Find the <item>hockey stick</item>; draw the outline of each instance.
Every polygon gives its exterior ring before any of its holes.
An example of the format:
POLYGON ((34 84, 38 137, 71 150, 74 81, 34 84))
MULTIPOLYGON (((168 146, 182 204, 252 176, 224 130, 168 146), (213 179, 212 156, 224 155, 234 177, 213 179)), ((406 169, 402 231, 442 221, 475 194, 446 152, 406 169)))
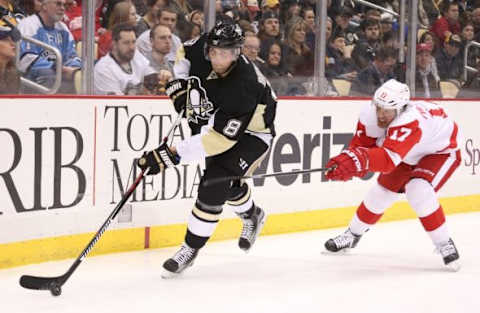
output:
POLYGON ((329 168, 320 168, 304 170, 299 170, 288 172, 280 172, 268 174, 262 174, 247 176, 229 176, 214 178, 207 180, 203 183, 206 186, 210 186, 221 182, 233 180, 254 179, 266 178, 271 177, 288 176, 308 173, 317 172, 326 172, 335 168, 333 167, 329 168))
MULTIPOLYGON (((23 287, 28 289, 43 290, 50 290, 51 294, 58 297, 61 293, 61 286, 66 282, 83 260, 90 252, 122 208, 129 198, 133 193, 145 175, 148 175, 149 168, 141 172, 126 192, 120 201, 91 240, 65 274, 55 277, 42 277, 26 275, 21 276, 19 283, 23 287)), ((182 110, 168 132, 163 142, 167 142, 169 137, 180 123, 184 111, 182 110)))

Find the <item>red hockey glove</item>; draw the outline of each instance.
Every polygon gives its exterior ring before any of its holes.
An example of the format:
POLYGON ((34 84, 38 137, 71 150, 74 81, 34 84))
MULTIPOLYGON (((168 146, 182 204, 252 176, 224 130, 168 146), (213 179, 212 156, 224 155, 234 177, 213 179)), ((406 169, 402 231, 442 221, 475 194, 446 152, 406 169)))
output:
POLYGON ((363 177, 367 173, 369 160, 368 162, 367 148, 358 147, 356 148, 352 148, 342 151, 342 153, 337 156, 330 159, 326 166, 333 169, 327 172, 326 175, 327 179, 334 180, 339 180, 346 181, 352 179, 354 176, 359 177, 363 177))

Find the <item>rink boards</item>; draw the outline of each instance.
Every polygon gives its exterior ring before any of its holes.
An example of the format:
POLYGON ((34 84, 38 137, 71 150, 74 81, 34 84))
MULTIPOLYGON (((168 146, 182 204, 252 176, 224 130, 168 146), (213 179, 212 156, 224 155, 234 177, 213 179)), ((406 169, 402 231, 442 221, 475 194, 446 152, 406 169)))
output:
MULTIPOLYGON (((168 130, 176 115, 168 99, 145 98, 2 98, 2 113, 0 117, 0 235, 0 268, 64 258, 76 257, 109 214, 138 173, 133 161, 144 151, 157 146, 168 130)), ((186 218, 194 202, 203 164, 185 164, 169 170, 162 175, 149 176, 140 185, 131 199, 91 254, 177 245, 183 240, 186 218)), ((351 138, 359 111, 370 101, 358 99, 281 99, 278 104, 275 141, 267 157, 257 170, 256 174, 307 169, 323 167, 329 158, 341 151, 351 138)), ((253 195, 256 203, 265 208, 269 215, 263 234, 272 234, 324 228, 346 225, 358 204, 377 177, 372 175, 366 180, 355 179, 349 182, 326 182, 321 173, 253 180, 253 195)), ((448 214, 480 210, 480 136, 479 132, 480 106, 479 101, 435 101, 442 104, 462 129, 465 139, 461 144, 463 160, 461 166, 440 192, 441 202, 448 214)), ((236 238, 240 231, 240 222, 226 209, 216 231, 214 239, 236 238)), ((416 217, 406 202, 399 202, 383 216, 382 221, 403 219, 416 217)), ((174 132, 174 143, 189 135, 188 127, 184 124, 174 132)))

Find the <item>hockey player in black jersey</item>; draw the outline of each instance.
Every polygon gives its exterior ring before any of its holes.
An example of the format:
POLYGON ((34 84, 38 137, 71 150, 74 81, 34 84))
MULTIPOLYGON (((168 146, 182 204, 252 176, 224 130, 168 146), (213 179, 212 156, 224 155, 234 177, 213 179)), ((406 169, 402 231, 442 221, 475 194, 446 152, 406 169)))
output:
POLYGON ((162 277, 167 278, 180 273, 192 264, 198 253, 212 235, 221 215, 224 205, 228 204, 242 220, 243 227, 239 242, 240 248, 247 251, 251 248, 263 226, 265 219, 265 212, 253 203, 249 185, 242 181, 232 181, 206 186, 201 182, 214 178, 234 175, 238 176, 249 175, 256 169, 266 154, 275 134, 274 129, 274 121, 276 109, 276 98, 268 82, 258 69, 239 52, 244 39, 243 33, 237 24, 222 22, 216 24, 206 37, 205 53, 213 69, 206 79, 204 86, 198 78, 177 79, 169 84, 167 92, 174 102, 185 99, 183 105, 187 110, 198 107, 200 103, 210 103, 213 107, 213 113, 199 134, 194 135, 174 146, 169 147, 165 144, 143 155, 137 164, 143 169, 149 168, 149 174, 156 174, 168 167, 176 165, 180 162, 188 162, 206 159, 206 168, 199 187, 197 200, 189 216, 185 241, 180 250, 163 264, 164 272, 162 277))

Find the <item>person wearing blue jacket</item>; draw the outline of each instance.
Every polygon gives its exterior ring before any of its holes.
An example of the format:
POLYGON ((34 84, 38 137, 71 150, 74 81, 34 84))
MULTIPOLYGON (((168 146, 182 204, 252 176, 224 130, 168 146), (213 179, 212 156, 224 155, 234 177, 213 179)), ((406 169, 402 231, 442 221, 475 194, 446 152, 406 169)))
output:
MULTIPOLYGON (((41 11, 20 21, 18 28, 23 36, 31 37, 50 45, 58 49, 62 56, 62 78, 64 84, 72 81, 76 72, 81 69, 82 63, 76 52, 74 39, 70 31, 65 24, 61 21, 65 12, 65 0, 41 0, 41 11)), ((30 79, 47 87, 51 87, 55 81, 56 65, 56 56, 50 51, 46 50, 39 46, 23 40, 20 47, 20 69, 28 79, 30 79)))

